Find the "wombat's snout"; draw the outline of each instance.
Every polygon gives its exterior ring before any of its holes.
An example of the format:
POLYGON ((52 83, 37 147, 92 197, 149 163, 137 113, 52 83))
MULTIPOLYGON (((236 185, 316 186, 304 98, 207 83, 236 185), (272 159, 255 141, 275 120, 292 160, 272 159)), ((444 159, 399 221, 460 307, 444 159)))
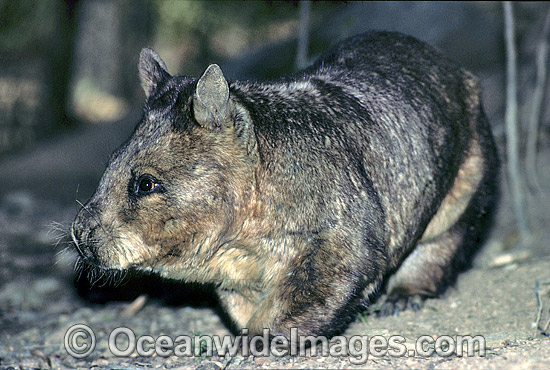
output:
POLYGON ((96 254, 93 249, 94 243, 93 244, 95 229, 99 226, 97 220, 97 214, 95 214, 93 207, 86 205, 79 211, 71 226, 71 236, 76 250, 81 258, 87 260, 96 258, 96 254))

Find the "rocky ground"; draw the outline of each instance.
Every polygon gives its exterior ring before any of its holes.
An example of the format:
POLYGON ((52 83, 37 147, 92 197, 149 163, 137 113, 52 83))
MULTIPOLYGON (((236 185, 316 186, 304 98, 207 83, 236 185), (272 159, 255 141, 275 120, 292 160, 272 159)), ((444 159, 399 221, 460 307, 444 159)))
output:
MULTIPOLYGON (((109 335, 116 327, 130 328, 136 336, 149 335, 155 338, 162 336, 230 335, 227 322, 206 289, 163 281, 154 277, 131 277, 120 287, 99 287, 89 290, 85 279, 74 280, 74 254, 66 252, 68 227, 78 208, 77 200, 84 202, 94 189, 109 154, 130 132, 137 117, 131 117, 118 124, 100 127, 82 127, 55 138, 35 149, 0 160, 0 368, 55 368, 141 369, 158 368, 233 369, 242 368, 410 368, 443 369, 450 368, 547 369, 550 365, 550 338, 542 334, 535 324, 541 306, 540 326, 544 327, 550 319, 550 231, 548 227, 550 219, 550 149, 541 151, 539 171, 543 188, 538 194, 527 198, 532 236, 526 245, 519 245, 506 185, 503 181, 503 197, 493 232, 474 262, 473 267, 459 277, 456 287, 450 289, 442 299, 429 299, 419 313, 407 311, 396 317, 378 318, 373 315, 361 315, 345 333, 347 339, 357 335, 382 338, 401 336, 408 356, 372 355, 365 359, 361 350, 354 356, 282 356, 210 356, 204 347, 192 356, 141 356, 134 352, 129 357, 117 357, 108 348, 109 335), (416 339, 423 336, 433 337, 482 336, 485 343, 485 353, 476 352, 470 357, 444 354, 448 347, 426 346, 434 355, 413 355, 416 339), (64 345, 65 333, 76 324, 85 324, 95 332, 96 348, 88 357, 80 359, 70 356, 64 345), (357 365, 357 359, 367 360, 357 365)), ((76 344, 89 343, 79 339, 76 344)))

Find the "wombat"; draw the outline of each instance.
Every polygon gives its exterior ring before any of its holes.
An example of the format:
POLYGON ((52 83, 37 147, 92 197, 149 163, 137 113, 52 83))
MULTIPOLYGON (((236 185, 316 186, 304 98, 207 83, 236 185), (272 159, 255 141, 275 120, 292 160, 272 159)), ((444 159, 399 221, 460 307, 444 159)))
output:
POLYGON ((347 327, 357 309, 364 307, 383 286, 388 290, 382 313, 391 314, 410 306, 416 310, 423 299, 441 294, 468 259, 483 236, 497 192, 498 158, 490 128, 480 101, 480 90, 476 77, 415 38, 392 32, 371 32, 346 39, 323 54, 313 65, 295 75, 270 82, 227 81, 218 65, 210 65, 200 78, 172 77, 160 57, 151 49, 142 49, 138 68, 147 99, 142 118, 129 139, 114 152, 94 194, 79 212, 70 230, 81 260, 104 271, 130 269, 153 272, 172 279, 213 284, 225 309, 236 326, 257 334, 268 328, 272 335, 289 335, 291 327, 306 335, 334 335, 347 327))

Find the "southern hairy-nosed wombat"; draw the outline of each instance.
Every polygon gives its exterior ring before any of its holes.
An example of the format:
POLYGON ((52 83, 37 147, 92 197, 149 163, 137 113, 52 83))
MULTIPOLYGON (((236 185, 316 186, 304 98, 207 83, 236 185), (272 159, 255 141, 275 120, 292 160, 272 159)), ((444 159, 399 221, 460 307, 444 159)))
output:
POLYGON ((257 333, 268 327, 273 335, 287 335, 293 326, 303 334, 334 335, 350 322, 355 308, 362 307, 387 279, 388 298, 383 312, 392 313, 423 298, 438 295, 452 279, 483 234, 496 193, 498 159, 488 122, 481 106, 479 86, 474 76, 416 39, 396 33, 373 32, 346 39, 322 55, 315 64, 293 76, 268 83, 226 81, 218 65, 210 65, 199 79, 171 76, 159 56, 151 49, 142 50, 138 69, 147 98, 143 116, 131 137, 113 154, 96 191, 76 217, 71 232, 81 260, 104 270, 129 268, 154 272, 168 278, 215 284, 221 302, 237 326, 257 333))

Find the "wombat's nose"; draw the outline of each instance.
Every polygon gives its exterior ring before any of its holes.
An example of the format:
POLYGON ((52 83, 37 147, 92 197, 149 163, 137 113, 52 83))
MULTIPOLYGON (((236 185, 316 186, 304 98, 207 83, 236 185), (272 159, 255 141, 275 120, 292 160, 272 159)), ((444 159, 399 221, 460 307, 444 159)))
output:
POLYGON ((72 240, 78 253, 81 258, 93 257, 93 252, 91 249, 93 243, 94 237, 93 237, 95 230, 98 226, 97 220, 97 216, 94 212, 95 207, 85 204, 76 217, 71 226, 71 234, 72 240))
POLYGON ((84 253, 84 249, 82 246, 82 241, 81 236, 82 238, 82 233, 80 229, 76 227, 76 219, 71 226, 71 237, 78 253, 81 258, 85 258, 88 256, 84 253))

